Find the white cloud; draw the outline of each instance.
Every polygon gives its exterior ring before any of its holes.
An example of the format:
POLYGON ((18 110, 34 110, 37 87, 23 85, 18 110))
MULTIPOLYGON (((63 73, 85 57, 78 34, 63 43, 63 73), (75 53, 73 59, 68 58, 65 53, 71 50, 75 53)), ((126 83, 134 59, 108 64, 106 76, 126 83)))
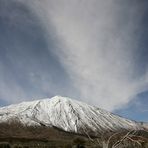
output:
POLYGON ((37 1, 28 1, 29 6, 40 18, 47 32, 47 37, 49 32, 49 26, 53 25, 55 29, 55 36, 59 39, 57 42, 59 48, 53 52, 59 57, 59 59, 65 68, 67 72, 73 81, 73 84, 80 92, 82 100, 91 104, 102 107, 106 109, 111 110, 122 106, 122 104, 128 103, 133 97, 142 91, 145 90, 148 82, 145 74, 137 76, 137 70, 135 67, 136 62, 134 58, 135 53, 137 50, 138 39, 139 37, 134 34, 140 24, 140 20, 142 13, 139 12, 139 7, 135 6, 130 6, 111 0, 103 1, 105 0, 60 0, 45 0, 37 1))
POLYGON ((36 11, 41 18, 48 32, 48 27, 51 22, 55 27, 57 35, 61 42, 59 50, 53 52, 57 54, 65 68, 73 80, 73 84, 78 88, 81 94, 80 98, 84 98, 83 102, 84 101, 111 110, 118 106, 120 106, 124 103, 126 103, 134 96, 145 89, 147 83, 142 75, 135 78, 136 74, 134 56, 138 38, 134 36, 134 33, 139 26, 140 21, 139 8, 134 6, 130 8, 130 6, 125 5, 123 6, 116 2, 112 0, 108 1, 99 0, 85 1, 81 0, 69 1, 65 0, 61 1, 44 0, 44 2, 42 1, 35 2, 36 6, 34 8, 38 11, 36 11))

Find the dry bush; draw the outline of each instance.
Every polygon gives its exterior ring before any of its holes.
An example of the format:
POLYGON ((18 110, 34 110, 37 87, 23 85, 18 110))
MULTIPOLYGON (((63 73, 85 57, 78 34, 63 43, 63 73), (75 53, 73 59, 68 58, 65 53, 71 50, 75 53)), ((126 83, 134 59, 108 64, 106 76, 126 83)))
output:
POLYGON ((148 134, 147 131, 142 130, 138 131, 139 130, 132 130, 134 131, 122 132, 118 133, 118 132, 111 135, 108 139, 106 143, 106 148, 124 148, 128 147, 133 148, 147 148, 144 146, 148 144, 148 135, 146 135, 146 133, 148 134))
POLYGON ((86 143, 86 139, 85 139, 81 137, 77 137, 73 139, 73 143, 76 144, 82 144, 82 145, 86 143))

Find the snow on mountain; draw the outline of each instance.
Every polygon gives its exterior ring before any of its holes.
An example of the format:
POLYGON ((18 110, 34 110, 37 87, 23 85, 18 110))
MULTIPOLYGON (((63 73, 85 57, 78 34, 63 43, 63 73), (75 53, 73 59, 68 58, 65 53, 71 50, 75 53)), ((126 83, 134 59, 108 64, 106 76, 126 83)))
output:
POLYGON ((84 134, 86 132, 92 132, 96 133, 106 131, 106 130, 110 131, 114 131, 120 129, 136 129, 140 128, 140 125, 136 122, 126 119, 120 117, 111 113, 93 106, 88 105, 84 103, 64 97, 59 96, 55 96, 55 97, 48 99, 50 98, 29 102, 23 102, 19 104, 12 105, 0 108, 0 122, 2 122, 15 118, 19 119, 23 124, 34 125, 38 125, 53 126, 61 129, 66 131, 80 133, 84 134))

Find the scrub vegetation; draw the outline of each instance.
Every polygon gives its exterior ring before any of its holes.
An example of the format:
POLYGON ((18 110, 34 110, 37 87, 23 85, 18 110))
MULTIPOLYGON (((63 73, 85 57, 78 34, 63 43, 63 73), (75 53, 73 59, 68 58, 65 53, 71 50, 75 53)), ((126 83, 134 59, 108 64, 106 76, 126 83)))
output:
POLYGON ((148 131, 144 130, 134 131, 120 131, 112 133, 113 132, 106 132, 100 136, 96 137, 89 135, 80 135, 68 132, 65 132, 55 127, 37 126, 27 126, 20 123, 20 122, 16 120, 12 120, 4 123, 0 123, 0 148, 148 148, 148 131))

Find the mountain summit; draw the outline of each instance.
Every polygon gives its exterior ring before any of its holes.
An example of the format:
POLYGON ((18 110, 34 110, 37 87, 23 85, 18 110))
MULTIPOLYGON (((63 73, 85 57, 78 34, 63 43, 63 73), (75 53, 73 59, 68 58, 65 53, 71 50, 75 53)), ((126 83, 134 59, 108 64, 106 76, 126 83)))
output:
POLYGON ((23 102, 19 104, 12 105, 0 108, 0 122, 6 122, 9 120, 13 119, 17 119, 24 124, 33 125, 38 125, 45 126, 56 127, 65 131, 77 133, 82 134, 86 134, 86 132, 90 132, 95 134, 100 132, 109 131, 114 131, 122 129, 139 129, 141 125, 134 121, 129 120, 118 116, 99 108, 92 106, 86 104, 66 97, 56 96, 55 97, 29 102, 23 102))

